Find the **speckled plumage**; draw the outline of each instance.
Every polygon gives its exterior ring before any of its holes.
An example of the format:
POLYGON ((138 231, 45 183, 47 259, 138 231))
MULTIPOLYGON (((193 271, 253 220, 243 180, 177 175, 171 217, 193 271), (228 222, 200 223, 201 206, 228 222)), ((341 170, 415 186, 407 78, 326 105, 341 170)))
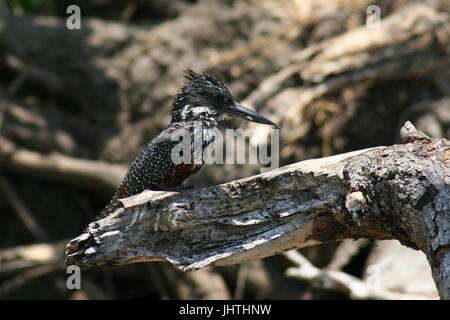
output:
MULTIPOLYGON (((193 136, 195 128, 195 123, 191 121, 183 123, 172 123, 143 149, 139 155, 133 162, 117 192, 117 197, 122 198, 137 194, 147 189, 156 190, 162 190, 179 186, 183 181, 169 181, 170 176, 183 164, 175 164, 171 158, 171 151, 180 141, 172 141, 172 135, 176 130, 183 129, 190 133, 192 142, 194 140, 193 136)), ((203 147, 205 147, 214 141, 203 141, 203 147)), ((190 151, 193 152, 192 146, 190 151)))
POLYGON ((133 162, 111 201, 95 220, 106 217, 118 204, 118 199, 135 195, 145 190, 164 190, 178 188, 188 176, 198 171, 203 164, 203 160, 200 156, 201 163, 195 163, 193 159, 200 159, 193 152, 201 152, 206 148, 212 146, 219 121, 226 119, 226 114, 234 114, 256 122, 275 125, 272 122, 234 102, 232 96, 220 79, 210 73, 200 75, 187 69, 185 83, 173 101, 171 113, 171 123, 160 134, 147 144, 133 162), (190 135, 192 143, 190 147, 191 163, 174 163, 171 156, 173 148, 180 142, 172 137, 178 130, 184 130, 190 135), (199 151, 194 149, 194 131, 197 136, 201 131, 202 147, 199 151))

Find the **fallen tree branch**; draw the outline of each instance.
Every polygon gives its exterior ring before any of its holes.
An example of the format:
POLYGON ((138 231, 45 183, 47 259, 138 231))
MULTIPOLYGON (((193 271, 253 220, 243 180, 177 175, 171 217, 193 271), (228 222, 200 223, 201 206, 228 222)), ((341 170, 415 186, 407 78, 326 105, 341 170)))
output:
POLYGON ((0 251, 0 274, 8 272, 20 271, 24 269, 28 269, 39 266, 46 265, 54 265, 63 266, 64 255, 63 253, 63 249, 68 240, 63 240, 53 243, 43 243, 20 246, 2 249, 0 251))
POLYGON ((329 270, 341 270, 344 266, 348 264, 355 255, 358 254, 363 247, 367 247, 371 241, 365 239, 352 240, 348 239, 341 242, 335 251, 332 259, 324 269, 329 270))
POLYGON ((8 169, 22 174, 26 173, 35 177, 67 183, 72 185, 106 193, 109 193, 118 186, 126 172, 126 167, 122 165, 105 163, 105 162, 74 158, 57 153, 43 154, 18 147, 10 140, 0 136, 0 168, 8 169))
POLYGON ((444 139, 432 139, 418 132, 408 121, 401 131, 404 144, 366 149, 326 158, 304 161, 259 175, 213 187, 188 190, 180 193, 147 191, 126 199, 108 216, 90 224, 82 235, 72 240, 67 246, 67 264, 77 264, 84 268, 106 264, 117 265, 145 261, 166 260, 183 270, 196 270, 208 265, 231 265, 276 254, 286 250, 346 239, 364 238, 375 239, 396 239, 406 246, 422 250, 427 256, 432 268, 435 282, 442 298, 450 298, 450 236, 447 232, 450 228, 449 208, 450 198, 450 142, 444 139))
POLYGON ((8 179, 0 174, 0 193, 5 197, 7 202, 12 208, 18 218, 28 230, 35 239, 39 241, 48 241, 49 237, 48 234, 39 222, 30 211, 27 206, 22 200, 8 180, 8 179))
POLYGON ((425 300, 427 296, 401 293, 390 291, 346 273, 338 270, 323 270, 316 267, 304 257, 296 251, 292 250, 283 254, 290 260, 298 266, 287 268, 286 275, 297 279, 310 281, 314 287, 319 289, 339 291, 347 294, 353 299, 373 299, 396 300, 425 300))

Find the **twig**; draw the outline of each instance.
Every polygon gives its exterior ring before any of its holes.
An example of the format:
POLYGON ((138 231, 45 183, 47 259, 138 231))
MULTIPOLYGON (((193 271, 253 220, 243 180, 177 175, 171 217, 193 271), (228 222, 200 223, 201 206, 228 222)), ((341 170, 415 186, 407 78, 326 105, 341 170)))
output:
POLYGON ((240 265, 239 264, 239 268, 237 276, 235 292, 234 293, 234 300, 242 300, 244 296, 245 286, 247 281, 249 269, 249 267, 248 263, 244 263, 240 265))
POLYGON ((25 76, 36 81, 43 82, 50 88, 55 91, 59 92, 63 90, 63 87, 59 77, 55 74, 49 71, 42 68, 30 65, 21 60, 19 57, 12 55, 7 55, 5 59, 8 66, 14 70, 18 71, 25 76))
POLYGON ((9 295, 12 291, 16 290, 27 283, 40 277, 51 273, 55 272, 64 268, 64 266, 60 264, 51 264, 37 267, 21 273, 17 276, 12 279, 5 282, 0 285, 0 297, 5 297, 9 295))
POLYGON ((335 252, 333 257, 329 264, 327 265, 325 269, 330 270, 339 270, 350 262, 351 259, 359 252, 361 248, 366 246, 371 242, 366 239, 359 239, 357 240, 343 240, 339 245, 335 252))
POLYGON ((55 243, 44 243, 21 246, 3 249, 0 250, 0 273, 16 271, 26 268, 34 267, 42 265, 57 264, 62 264, 64 260, 64 247, 67 240, 62 240, 55 243))
POLYGON ((335 270, 322 270, 316 267, 297 251, 294 250, 283 253, 287 258, 297 266, 293 267, 287 269, 286 274, 287 276, 303 280, 310 281, 313 286, 320 289, 331 290, 347 293, 353 299, 375 299, 398 300, 423 300, 428 298, 422 296, 392 292, 381 288, 373 287, 365 281, 343 272, 335 270))
POLYGON ((19 219, 25 226, 37 241, 45 242, 49 240, 48 234, 36 219, 21 199, 12 186, 4 176, 0 174, 0 190, 10 205, 13 209, 19 219))
POLYGON ((158 292, 159 296, 162 300, 167 300, 171 297, 168 289, 161 277, 158 269, 155 265, 151 264, 147 264, 147 268, 152 284, 151 282, 152 287, 155 287, 158 292))
POLYGON ((256 39, 242 47, 237 48, 227 51, 223 53, 219 56, 212 56, 208 66, 207 65, 207 70, 214 68, 218 65, 228 63, 232 61, 240 58, 258 50, 264 46, 269 46, 270 42, 278 38, 280 38, 294 28, 299 28, 297 24, 292 22, 290 22, 281 26, 273 32, 266 35, 260 37, 256 39))
POLYGON ((103 162, 75 158, 55 153, 47 155, 17 147, 14 143, 4 137, 0 136, 0 167, 12 170, 22 174, 29 174, 33 176, 45 179, 49 179, 68 184, 106 193, 115 189, 119 184, 127 169, 126 166, 111 164, 103 162))
POLYGON ((132 2, 127 3, 123 11, 122 11, 120 20, 124 22, 128 22, 133 16, 135 13, 137 9, 137 3, 134 1, 132 2))

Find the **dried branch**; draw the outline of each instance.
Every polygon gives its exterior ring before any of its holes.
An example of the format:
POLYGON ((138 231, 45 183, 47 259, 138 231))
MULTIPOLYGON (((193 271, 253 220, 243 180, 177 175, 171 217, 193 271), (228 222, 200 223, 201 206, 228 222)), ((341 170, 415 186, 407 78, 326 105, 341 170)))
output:
POLYGON ((118 186, 126 171, 126 166, 110 164, 98 161, 86 160, 69 157, 58 153, 52 153, 47 155, 17 147, 14 143, 7 139, 0 136, 0 167, 5 168, 21 173, 26 173, 36 177, 53 180, 78 186, 97 191, 113 190, 118 186))
POLYGON ((0 273, 10 272, 45 265, 51 265, 55 264, 61 266, 63 265, 64 255, 64 247, 67 242, 66 240, 62 240, 55 243, 42 243, 8 248, 0 250, 0 273))
POLYGON ((423 300, 427 298, 419 295, 405 294, 385 290, 344 272, 335 270, 322 270, 316 267, 298 252, 294 250, 286 252, 285 255, 289 260, 297 265, 296 267, 292 267, 287 270, 286 274, 291 277, 303 280, 307 280, 311 282, 313 286, 320 289, 333 290, 343 292, 347 294, 353 299, 374 299, 397 300, 423 300))
POLYGON ((331 261, 326 267, 327 270, 339 270, 350 262, 351 259, 360 251, 362 247, 368 246, 369 242, 367 239, 359 239, 357 240, 344 240, 338 247, 335 252, 331 261))
POLYGON ((31 234, 36 240, 45 242, 49 240, 49 235, 38 221, 19 196, 7 179, 0 174, 0 192, 6 199, 9 204, 14 210, 18 218, 25 226, 31 234))
POLYGON ((26 271, 7 281, 2 283, 0 286, 0 297, 2 298, 6 297, 13 291, 40 277, 53 273, 62 269, 64 267, 61 265, 52 264, 46 265, 36 267, 26 271))

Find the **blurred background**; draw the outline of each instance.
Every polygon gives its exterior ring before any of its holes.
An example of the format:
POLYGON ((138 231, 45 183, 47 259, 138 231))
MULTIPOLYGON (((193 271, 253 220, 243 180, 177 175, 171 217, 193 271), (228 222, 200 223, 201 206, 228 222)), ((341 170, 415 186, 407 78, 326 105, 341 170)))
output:
MULTIPOLYGON (((223 79, 237 100, 281 125, 280 142, 280 165, 376 146, 399 143, 399 129, 409 119, 418 129, 433 137, 450 138, 450 1, 446 0, 282 0, 278 1, 262 0, 156 0, 152 1, 94 0, 73 1, 59 0, 0 0, 0 299, 336 299, 413 298, 434 299, 437 295, 426 258, 422 253, 401 246, 395 241, 351 240, 311 247, 261 260, 228 267, 209 267, 193 273, 179 272, 168 263, 141 263, 115 268, 102 267, 82 271, 82 290, 67 290, 64 260, 64 245, 80 233, 108 202, 130 163, 142 147, 169 123, 170 102, 182 82, 182 70, 188 68, 198 72, 212 71, 223 79), (303 254, 319 272, 318 277, 308 278, 294 272, 302 260, 297 253, 303 254), (66 23, 70 15, 65 11, 74 3, 81 9, 81 29, 70 30, 66 23), (377 16, 366 12, 369 5, 377 5, 381 15, 381 29, 373 29, 377 16), (350 277, 340 282, 328 276, 330 270, 350 277), (356 292, 353 282, 366 288, 376 286, 379 291, 356 292)), ((259 173, 259 167, 247 165, 213 165, 204 167, 188 181, 188 185, 209 186, 259 173)), ((225 126, 250 128, 244 121, 234 119, 225 126)), ((260 141, 267 134, 265 126, 258 126, 256 136, 260 141)))

